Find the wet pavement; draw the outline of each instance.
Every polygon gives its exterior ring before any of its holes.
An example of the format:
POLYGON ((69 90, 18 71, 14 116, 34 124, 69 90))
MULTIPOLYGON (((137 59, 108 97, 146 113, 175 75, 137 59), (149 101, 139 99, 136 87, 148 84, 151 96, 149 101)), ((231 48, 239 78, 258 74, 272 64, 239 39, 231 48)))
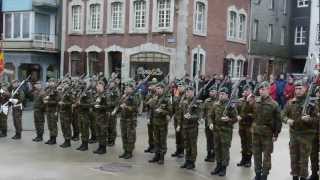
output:
MULTIPOLYGON (((198 145, 198 156, 196 164, 196 169, 191 171, 180 169, 179 166, 183 163, 183 159, 176 159, 171 157, 171 153, 175 151, 174 131, 171 122, 168 138, 168 152, 165 159, 165 165, 149 164, 148 160, 152 158, 152 154, 146 154, 143 152, 147 145, 147 130, 146 125, 147 121, 143 118, 139 118, 137 133, 137 141, 133 159, 129 160, 118 159, 118 155, 122 153, 121 142, 118 130, 118 136, 115 147, 107 148, 107 155, 96 155, 91 152, 96 149, 97 145, 90 145, 89 151, 81 152, 75 150, 80 144, 80 142, 73 142, 72 148, 67 149, 63 149, 58 146, 48 146, 43 143, 33 143, 32 138, 34 137, 32 111, 25 111, 23 118, 24 130, 22 140, 18 141, 14 141, 10 139, 13 134, 11 117, 9 120, 9 135, 7 139, 0 138, 0 180, 106 180, 121 180, 125 179, 136 180, 161 180, 165 179, 184 180, 249 180, 254 177, 254 173, 253 169, 238 168, 236 165, 240 159, 240 140, 235 125, 231 153, 231 161, 225 178, 209 175, 216 164, 203 162, 206 155, 206 146, 203 125, 200 125, 198 145)), ((288 129, 285 126, 278 140, 275 144, 275 148, 273 156, 273 167, 269 179, 274 180, 290 180, 290 165, 288 145, 289 139, 288 129)), ((58 140, 58 145, 63 142, 61 133, 58 140)), ((45 140, 47 140, 47 130, 45 140)))

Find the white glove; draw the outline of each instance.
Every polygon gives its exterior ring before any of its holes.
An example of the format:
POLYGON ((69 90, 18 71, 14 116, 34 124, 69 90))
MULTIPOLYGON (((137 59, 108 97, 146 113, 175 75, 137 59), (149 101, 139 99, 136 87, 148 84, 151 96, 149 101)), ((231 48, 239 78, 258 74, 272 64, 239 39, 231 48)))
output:
POLYGON ((238 115, 237 118, 238 121, 241 121, 242 119, 242 117, 238 115))
POLYGON ((116 112, 116 110, 113 110, 111 114, 113 116, 115 116, 116 112))
POLYGON ((305 115, 304 117, 303 115, 301 119, 306 122, 310 121, 311 119, 310 115, 305 115))
POLYGON ((180 126, 177 126, 176 131, 176 132, 180 132, 180 128, 181 130, 180 126))
POLYGON ((9 101, 10 102, 15 105, 16 104, 18 103, 18 100, 13 98, 10 98, 9 101))
POLYGON ((3 114, 7 115, 9 110, 8 106, 1 106, 1 112, 3 112, 3 114))
POLYGON ((188 113, 183 116, 187 119, 190 119, 191 118, 191 114, 189 113, 188 113))
POLYGON ((213 130, 213 126, 214 127, 212 123, 210 123, 209 128, 211 130, 213 130))
POLYGON ((4 94, 2 93, 6 92, 2 89, 0 89, 0 94, 4 94))
POLYGON ((94 105, 95 108, 100 108, 102 106, 100 105, 94 105))
POLYGON ((225 116, 221 118, 222 121, 227 122, 231 119, 230 118, 225 116))
POLYGON ((294 122, 294 120, 290 119, 289 120, 288 118, 287 123, 289 126, 293 126, 294 122))
POLYGON ((205 121, 205 119, 201 118, 200 121, 200 122, 202 125, 205 121))

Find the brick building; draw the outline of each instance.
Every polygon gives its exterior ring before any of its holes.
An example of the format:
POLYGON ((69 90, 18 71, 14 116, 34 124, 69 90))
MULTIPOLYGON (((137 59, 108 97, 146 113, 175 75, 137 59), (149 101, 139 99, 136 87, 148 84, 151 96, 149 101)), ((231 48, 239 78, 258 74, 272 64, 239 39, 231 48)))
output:
POLYGON ((188 72, 192 77, 201 74, 225 73, 235 78, 244 75, 248 70, 247 51, 247 39, 249 22, 250 0, 182 0, 68 0, 63 2, 62 41, 66 43, 61 46, 61 75, 69 72, 74 76, 78 76, 84 73, 95 74, 102 72, 108 77, 112 71, 120 70, 123 79, 133 78, 138 74, 154 68, 159 68, 164 75, 169 73, 171 78, 176 77, 181 77, 188 72))

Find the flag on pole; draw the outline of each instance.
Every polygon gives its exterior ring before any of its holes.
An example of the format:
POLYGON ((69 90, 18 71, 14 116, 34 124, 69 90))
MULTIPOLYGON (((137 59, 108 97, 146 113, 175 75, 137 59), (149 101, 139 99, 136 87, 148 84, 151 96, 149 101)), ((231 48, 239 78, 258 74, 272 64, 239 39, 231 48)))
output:
POLYGON ((2 74, 5 68, 5 65, 4 54, 1 48, 0 50, 0 74, 2 74))

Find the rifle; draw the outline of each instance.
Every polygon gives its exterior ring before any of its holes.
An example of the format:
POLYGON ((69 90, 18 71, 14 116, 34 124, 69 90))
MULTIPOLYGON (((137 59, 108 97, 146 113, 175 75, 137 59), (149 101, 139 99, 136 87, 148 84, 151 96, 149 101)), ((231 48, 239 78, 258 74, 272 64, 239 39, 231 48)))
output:
POLYGON ((311 94, 312 96, 312 92, 314 88, 316 85, 314 82, 311 82, 310 86, 308 90, 308 93, 307 93, 305 101, 303 105, 302 115, 305 116, 303 115, 307 115, 308 106, 311 104, 312 99, 311 94))
MULTIPOLYGON (((227 115, 227 111, 235 101, 233 100, 236 98, 239 87, 241 81, 239 79, 235 84, 234 86, 228 102, 223 112, 223 116, 226 116, 227 115)), ((237 109, 236 110, 237 112, 237 109)), ((238 112, 237 113, 238 115, 238 112)))

